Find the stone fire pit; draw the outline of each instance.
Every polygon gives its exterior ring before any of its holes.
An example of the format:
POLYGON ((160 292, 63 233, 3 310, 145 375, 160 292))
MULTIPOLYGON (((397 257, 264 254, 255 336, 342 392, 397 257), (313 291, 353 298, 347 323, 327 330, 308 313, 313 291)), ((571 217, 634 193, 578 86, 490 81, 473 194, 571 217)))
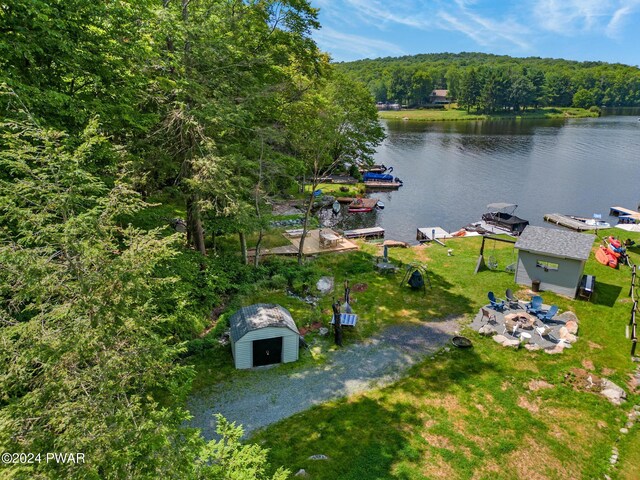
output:
POLYGON ((508 314, 504 316, 505 325, 511 329, 517 325, 519 329, 531 330, 535 327, 536 319, 532 316, 526 313, 521 312, 514 313, 508 314))

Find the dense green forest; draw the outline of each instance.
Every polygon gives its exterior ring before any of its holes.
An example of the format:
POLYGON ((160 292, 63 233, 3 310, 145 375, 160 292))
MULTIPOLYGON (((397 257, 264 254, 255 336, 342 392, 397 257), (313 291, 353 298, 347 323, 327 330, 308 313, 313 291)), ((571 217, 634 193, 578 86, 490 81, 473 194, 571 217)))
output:
POLYGON ((640 106, 640 69, 627 65, 598 62, 581 62, 533 57, 523 58, 476 53, 463 53, 457 54, 443 53, 439 54, 425 54, 393 58, 369 59, 339 64, 339 69, 366 84, 377 102, 396 102, 406 106, 417 107, 427 105, 432 89, 448 89, 450 97, 463 107, 488 113, 504 110, 518 110, 530 107, 548 106, 589 108, 593 106, 605 107, 640 106))
POLYGON ((258 446, 241 444, 239 430, 221 420, 218 424, 223 441, 206 444, 197 431, 183 426, 188 414, 183 406, 194 372, 183 359, 204 344, 200 336, 210 324, 212 310, 246 285, 279 273, 290 279, 300 272, 295 262, 260 263, 258 254, 249 266, 247 251, 248 235, 257 232, 256 250, 269 223, 270 204, 280 193, 297 189, 300 176, 309 179, 343 165, 368 161, 383 135, 367 88, 337 72, 309 35, 318 26, 317 13, 306 0, 127 0, 95 2, 86 0, 13 0, 0 5, 0 333, 0 451, 12 453, 42 453, 43 457, 30 462, 9 461, 0 466, 2 478, 238 478, 265 478, 265 451, 258 446), (84 461, 76 463, 45 462, 44 452, 84 453, 84 461), (225 236, 237 239, 238 249, 230 254, 218 254, 214 241, 225 236), (186 233, 171 228, 183 214, 186 233))

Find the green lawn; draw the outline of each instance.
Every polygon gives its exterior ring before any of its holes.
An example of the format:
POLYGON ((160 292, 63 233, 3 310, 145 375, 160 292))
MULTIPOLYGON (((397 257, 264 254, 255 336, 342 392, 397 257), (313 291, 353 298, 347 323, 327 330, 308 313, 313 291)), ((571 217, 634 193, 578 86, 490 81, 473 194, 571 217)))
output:
POLYGON ((405 119, 413 121, 448 121, 479 120, 509 118, 570 118, 597 117, 598 114, 585 109, 566 107, 554 107, 515 113, 498 113, 487 115, 473 112, 468 113, 465 109, 449 108, 440 110, 430 109, 391 111, 379 111, 379 117, 383 119, 405 119))
MULTIPOLYGON (((640 399, 632 394, 624 407, 614 407, 597 394, 575 391, 565 378, 572 368, 594 367, 594 374, 605 376, 624 387, 628 374, 634 366, 629 357, 630 342, 624 335, 630 308, 628 297, 629 268, 613 270, 589 260, 585 272, 597 275, 598 283, 592 302, 576 301, 544 292, 545 303, 557 303, 562 310, 573 310, 580 319, 579 341, 562 355, 550 356, 545 353, 507 350, 473 332, 466 332, 476 346, 470 351, 452 350, 414 367, 405 379, 389 387, 313 408, 257 433, 253 438, 270 449, 270 462, 294 471, 303 468, 316 479, 385 478, 404 479, 433 478, 601 478, 605 473, 622 478, 637 478, 637 453, 640 441, 636 430, 619 440, 621 458, 618 470, 609 470, 608 460, 630 407, 640 399), (531 392, 527 386, 531 380, 545 380, 555 387, 531 392), (320 453, 330 456, 328 461, 308 461, 307 456, 320 453)), ((400 264, 416 260, 427 263, 433 284, 425 296, 399 284, 401 276, 380 276, 371 268, 380 248, 366 243, 359 252, 322 256, 313 261, 319 272, 332 274, 338 283, 348 277, 352 284, 367 283, 367 290, 352 294, 354 310, 360 315, 359 327, 346 335, 346 344, 362 340, 390 324, 404 322, 426 322, 452 315, 466 315, 469 319, 485 301, 489 288, 501 295, 507 287, 515 288, 512 275, 502 269, 516 259, 511 246, 504 244, 489 245, 489 252, 498 258, 499 269, 473 275, 480 239, 450 239, 446 248, 436 245, 405 249, 390 249, 390 256, 400 264), (447 248, 454 249, 454 256, 447 256, 447 248)), ((291 309, 301 326, 314 320, 328 321, 330 298, 325 298, 314 308, 274 290, 256 288, 242 302, 277 301, 291 309)), ((333 347, 329 340, 311 339, 317 350, 304 353, 299 366, 287 365, 287 370, 322 361, 333 347)), ((640 255, 634 252, 631 257, 639 263, 640 255)))

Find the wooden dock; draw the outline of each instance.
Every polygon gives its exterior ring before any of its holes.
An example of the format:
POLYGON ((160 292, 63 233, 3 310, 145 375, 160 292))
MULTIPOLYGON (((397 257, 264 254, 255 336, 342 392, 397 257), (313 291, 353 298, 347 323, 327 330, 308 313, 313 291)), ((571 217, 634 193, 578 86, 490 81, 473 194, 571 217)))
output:
POLYGON ((366 228, 350 230, 345 230, 342 235, 346 238, 363 238, 367 239, 376 238, 383 238, 385 231, 382 227, 373 227, 369 228, 366 228))
POLYGON ((434 241, 443 246, 447 246, 440 240, 443 239, 452 238, 452 236, 441 227, 423 227, 417 229, 416 239, 421 242, 434 241))
POLYGON ((585 231, 595 230, 598 228, 595 226, 590 226, 585 223, 575 219, 569 216, 557 213, 553 213, 549 214, 545 214, 543 218, 547 222, 567 228, 576 231, 580 232, 585 231))
POLYGON ((630 209, 623 207, 617 206, 610 207, 610 216, 623 216, 631 218, 636 221, 640 221, 640 212, 630 209))
POLYGON ((403 185, 402 183, 393 181, 386 182, 384 181, 365 181, 364 184, 366 188, 371 190, 390 189, 397 189, 403 185))

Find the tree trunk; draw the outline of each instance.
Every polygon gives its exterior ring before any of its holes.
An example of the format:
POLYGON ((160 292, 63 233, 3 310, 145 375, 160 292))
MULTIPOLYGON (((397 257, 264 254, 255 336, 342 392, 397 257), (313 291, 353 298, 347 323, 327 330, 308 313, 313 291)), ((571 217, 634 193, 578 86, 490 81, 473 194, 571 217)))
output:
POLYGON ((306 210, 303 222, 303 232, 300 241, 298 253, 297 257, 298 259, 298 264, 302 266, 304 256, 303 251, 305 240, 307 233, 308 222, 310 217, 312 208, 313 206, 314 192, 317 185, 314 183, 312 187, 308 202, 309 202, 306 210))
POLYGON ((190 235, 194 248, 204 256, 206 256, 206 249, 205 245, 204 232, 201 221, 199 207, 196 195, 190 195, 187 199, 187 229, 190 235))
POLYGON ((242 260, 245 265, 248 264, 248 257, 247 246, 246 237, 244 232, 240 231, 239 236, 241 247, 242 260))
POLYGON ((256 244, 255 248, 254 265, 257 268, 259 264, 260 254, 261 244, 263 237, 263 230, 261 226, 260 228, 259 235, 256 244))

